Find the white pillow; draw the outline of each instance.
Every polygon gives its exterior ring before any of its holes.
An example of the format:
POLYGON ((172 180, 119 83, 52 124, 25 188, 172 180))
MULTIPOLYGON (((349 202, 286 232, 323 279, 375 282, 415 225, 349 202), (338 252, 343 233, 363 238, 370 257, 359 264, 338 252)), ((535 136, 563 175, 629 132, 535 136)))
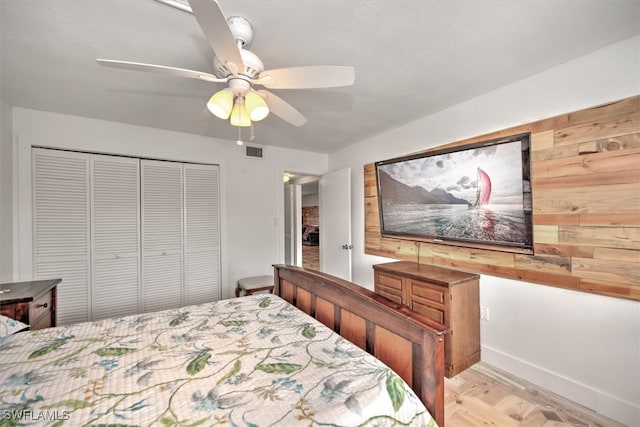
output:
POLYGON ((30 326, 19 321, 5 316, 0 314, 0 337, 4 337, 27 328, 30 326))

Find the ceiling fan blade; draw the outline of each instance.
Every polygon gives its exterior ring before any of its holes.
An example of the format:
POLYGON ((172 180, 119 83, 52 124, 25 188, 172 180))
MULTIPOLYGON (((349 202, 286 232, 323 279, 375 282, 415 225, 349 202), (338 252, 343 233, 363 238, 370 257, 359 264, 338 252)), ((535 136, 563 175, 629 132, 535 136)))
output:
POLYGON ((266 81, 262 84, 266 87, 272 89, 295 89, 336 87, 353 85, 355 80, 355 72, 353 67, 339 66, 304 66, 267 70, 261 72, 258 79, 269 78, 273 79, 273 82, 266 81))
POLYGON ((96 59, 97 62, 102 65, 115 68, 137 71, 153 72, 160 74, 197 79, 217 83, 226 82, 227 80, 223 78, 219 78, 214 75, 207 73, 186 69, 165 66, 150 64, 124 61, 103 59, 96 59))
POLYGON ((294 125, 299 127, 307 123, 307 119, 297 110, 292 106, 281 98, 270 92, 265 90, 259 90, 258 92, 265 100, 271 112, 286 121, 294 125))
POLYGON ((184 12, 193 13, 190 7, 182 3, 181 3, 177 0, 156 0, 156 1, 175 8, 184 11, 184 12))
POLYGON ((223 64, 232 63, 240 70, 244 69, 242 58, 238 47, 224 15, 217 1, 215 0, 189 0, 192 11, 208 42, 219 61, 223 64))

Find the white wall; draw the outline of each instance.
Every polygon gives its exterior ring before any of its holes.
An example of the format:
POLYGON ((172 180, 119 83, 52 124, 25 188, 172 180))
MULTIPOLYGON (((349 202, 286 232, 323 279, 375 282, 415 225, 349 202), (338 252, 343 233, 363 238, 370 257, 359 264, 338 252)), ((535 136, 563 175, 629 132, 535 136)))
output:
POLYGON ((12 175, 13 171, 12 164, 12 112, 11 107, 0 99, 0 283, 13 281, 13 250, 12 225, 13 217, 12 213, 13 197, 12 186, 13 180, 12 175))
POLYGON ((312 195, 307 195, 302 197, 302 205, 303 207, 310 206, 318 206, 319 204, 319 194, 310 194, 312 195))
MULTIPOLYGON (((487 276, 481 278, 481 304, 490 307, 490 322, 481 322, 482 359, 631 426, 640 424, 640 303, 542 286, 487 276)), ((390 260, 364 254, 364 216, 363 165, 510 127, 640 94, 640 37, 634 37, 559 66, 388 132, 347 147, 329 156, 329 170, 352 167, 353 281, 369 288, 373 287, 373 264, 390 260)))
POLYGON ((32 279, 31 228, 31 146, 36 145, 50 147, 153 158, 219 164, 221 173, 222 218, 222 280, 223 297, 230 297, 237 279, 244 276, 272 274, 272 264, 283 262, 284 246, 284 230, 282 222, 284 207, 282 176, 285 170, 295 170, 320 175, 326 171, 328 155, 271 147, 263 147, 263 158, 245 157, 244 148, 237 146, 235 142, 216 140, 212 138, 124 124, 18 108, 13 108, 13 134, 16 141, 17 201, 13 206, 18 225, 14 230, 14 269, 20 281, 32 279))

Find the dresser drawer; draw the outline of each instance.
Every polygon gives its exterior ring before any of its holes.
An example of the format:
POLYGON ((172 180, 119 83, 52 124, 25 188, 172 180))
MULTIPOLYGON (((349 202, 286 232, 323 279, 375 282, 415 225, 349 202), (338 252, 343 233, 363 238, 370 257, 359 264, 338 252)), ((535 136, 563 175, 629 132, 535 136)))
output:
POLYGON ((51 312, 52 306, 52 295, 51 290, 36 300, 30 303, 29 314, 29 318, 33 324, 32 325, 32 329, 36 329, 34 321, 40 323, 40 318, 45 316, 49 318, 49 325, 50 323, 51 312))
POLYGON ((376 272, 375 277, 375 292, 396 303, 401 305, 403 300, 402 295, 402 279, 396 276, 376 272))
POLYGON ((439 322, 444 323, 445 318, 444 311, 422 304, 414 300, 411 309, 431 319, 439 322))
POLYGON ((439 286, 415 280, 411 280, 411 295, 416 296, 440 304, 444 304, 445 298, 445 289, 439 286))
POLYGON ((402 295, 397 291, 384 287, 376 286, 375 292, 380 295, 396 303, 397 304, 402 305, 402 295))
POLYGON ((393 275, 389 275, 384 273, 376 273, 376 284, 384 287, 394 289, 398 291, 398 294, 400 294, 402 289, 402 278, 393 275))

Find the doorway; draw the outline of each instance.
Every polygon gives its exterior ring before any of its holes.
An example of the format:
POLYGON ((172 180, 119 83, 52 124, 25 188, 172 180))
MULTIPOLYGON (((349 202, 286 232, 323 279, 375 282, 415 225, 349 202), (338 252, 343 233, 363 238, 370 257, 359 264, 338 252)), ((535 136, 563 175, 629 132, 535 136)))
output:
POLYGON ((284 172, 285 199, 285 262, 294 265, 309 269, 319 270, 320 245, 319 190, 319 176, 301 174, 290 172, 284 172))

